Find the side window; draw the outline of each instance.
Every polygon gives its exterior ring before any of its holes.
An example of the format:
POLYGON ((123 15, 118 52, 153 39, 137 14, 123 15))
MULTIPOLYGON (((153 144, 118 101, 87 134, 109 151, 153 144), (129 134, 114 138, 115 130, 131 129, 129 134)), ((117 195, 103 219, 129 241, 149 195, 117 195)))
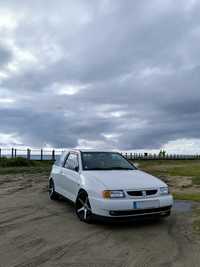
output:
MULTIPOLYGON (((57 164, 55 165, 62 166, 63 166, 65 160, 69 153, 63 152, 65 153, 62 153, 59 159, 57 164)), ((57 162, 57 161, 56 160, 56 162, 57 162)))
POLYGON ((78 158, 77 154, 73 153, 70 153, 65 163, 64 167, 71 170, 75 170, 79 165, 78 162, 78 158))

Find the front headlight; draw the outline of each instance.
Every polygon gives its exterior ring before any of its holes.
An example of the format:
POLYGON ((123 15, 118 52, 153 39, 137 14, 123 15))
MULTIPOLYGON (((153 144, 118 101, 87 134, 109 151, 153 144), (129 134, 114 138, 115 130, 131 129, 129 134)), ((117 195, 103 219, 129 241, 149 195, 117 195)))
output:
POLYGON ((107 199, 114 198, 124 198, 125 196, 124 191, 122 190, 106 190, 102 192, 103 198, 107 199))
POLYGON ((160 195, 168 195, 169 193, 169 188, 167 187, 160 187, 160 195))

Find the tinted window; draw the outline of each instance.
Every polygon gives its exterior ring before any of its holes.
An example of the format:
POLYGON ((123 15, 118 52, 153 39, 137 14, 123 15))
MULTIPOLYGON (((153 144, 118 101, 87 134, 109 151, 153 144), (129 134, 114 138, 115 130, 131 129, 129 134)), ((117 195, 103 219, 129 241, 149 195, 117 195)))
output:
POLYGON ((133 170, 136 168, 128 162, 121 154, 112 152, 83 152, 81 153, 82 159, 82 163, 84 171, 85 170, 133 170))
POLYGON ((68 169, 75 170, 76 167, 78 167, 78 158, 77 154, 73 153, 70 153, 65 163, 64 167, 68 169))

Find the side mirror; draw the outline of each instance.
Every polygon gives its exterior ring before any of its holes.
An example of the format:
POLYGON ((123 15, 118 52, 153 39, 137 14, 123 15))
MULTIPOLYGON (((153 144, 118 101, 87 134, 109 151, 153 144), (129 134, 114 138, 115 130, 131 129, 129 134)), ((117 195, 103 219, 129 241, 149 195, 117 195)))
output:
POLYGON ((79 167, 77 166, 73 169, 77 172, 79 171, 79 167))

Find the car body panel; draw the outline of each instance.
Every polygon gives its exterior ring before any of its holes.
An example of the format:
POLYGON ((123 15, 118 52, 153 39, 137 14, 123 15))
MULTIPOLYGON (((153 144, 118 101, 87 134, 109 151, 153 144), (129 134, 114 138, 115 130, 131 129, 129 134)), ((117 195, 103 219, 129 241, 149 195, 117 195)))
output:
MULTIPOLYGON (((155 208, 166 207, 171 207, 173 204, 173 198, 170 194, 166 195, 160 195, 160 187, 166 187, 167 185, 159 179, 149 174, 139 170, 88 170, 86 171, 82 169, 81 154, 81 150, 75 150, 78 156, 79 167, 78 171, 68 169, 63 166, 62 162, 54 164, 49 178, 54 180, 55 187, 55 191, 74 202, 76 201, 79 190, 82 189, 86 191, 88 195, 92 211, 93 214, 101 216, 112 217, 109 211, 114 211, 133 210, 138 201, 140 201, 156 203, 155 208), (127 194, 127 191, 132 190, 146 190, 149 189, 157 189, 157 195, 151 196, 133 197, 127 194), (102 192, 105 190, 123 190, 125 194, 125 198, 117 199, 104 199, 102 192)), ((62 160, 65 158, 62 154, 62 160)), ((65 156, 68 154, 65 151, 65 156)))
POLYGON ((117 189, 115 190, 124 189, 133 189, 150 188, 166 186, 166 184, 157 178, 151 175, 139 170, 111 170, 107 171, 84 171, 83 174, 86 180, 88 178, 96 179, 103 184, 106 188, 107 189, 112 190, 117 189))
POLYGON ((158 207, 172 206, 173 204, 173 199, 171 195, 165 195, 167 196, 154 197, 146 199, 106 199, 106 200, 98 198, 91 197, 90 200, 91 205, 93 210, 93 213, 98 215, 105 216, 110 216, 109 213, 110 210, 131 210, 134 208, 133 203, 139 201, 159 200, 158 201, 158 207))
POLYGON ((76 200, 76 197, 80 188, 81 179, 79 173, 76 172, 62 167, 61 170, 62 188, 64 191, 64 195, 71 200, 74 201, 76 200))

